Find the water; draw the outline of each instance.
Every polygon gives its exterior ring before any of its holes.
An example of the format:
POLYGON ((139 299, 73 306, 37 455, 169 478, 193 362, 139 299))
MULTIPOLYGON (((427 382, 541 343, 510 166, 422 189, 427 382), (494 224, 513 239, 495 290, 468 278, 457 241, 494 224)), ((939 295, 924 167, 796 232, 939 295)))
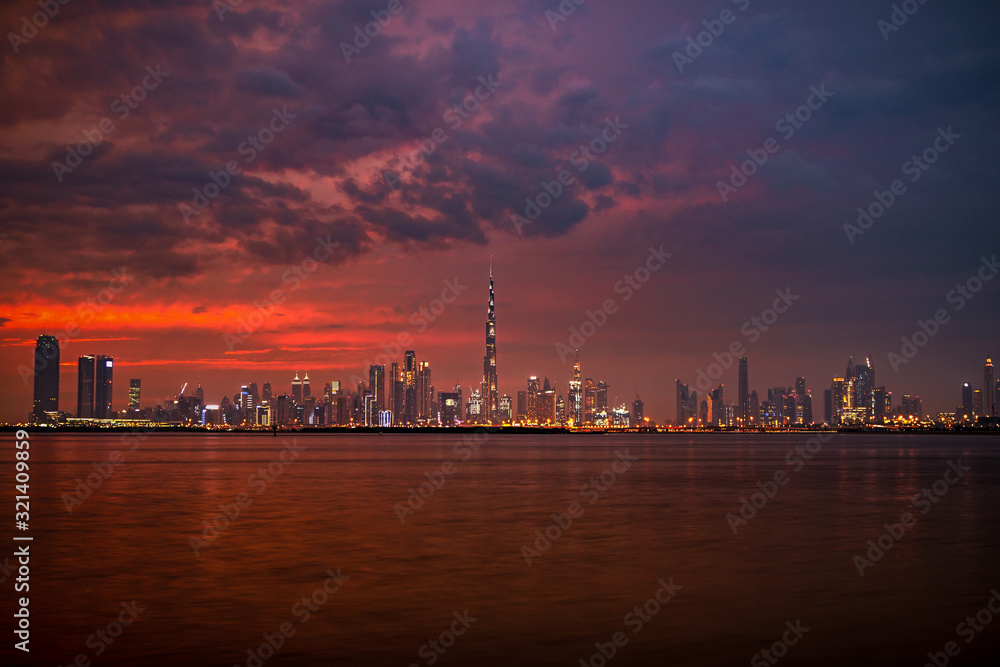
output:
MULTIPOLYGON (((31 438, 31 659, 11 649, 10 633, 4 631, 3 664, 69 665, 81 654, 97 665, 256 665, 264 633, 289 632, 277 651, 261 650, 264 665, 402 665, 558 665, 603 664, 596 642, 611 653, 614 633, 622 632, 609 665, 690 665, 771 664, 755 654, 781 640, 788 621, 807 629, 794 645, 775 647, 783 665, 922 665, 951 640, 958 644, 957 665, 991 664, 1000 652, 1000 616, 967 643, 955 626, 986 606, 993 588, 1000 588, 998 518, 1000 498, 1000 439, 969 436, 836 436, 798 471, 784 459, 807 439, 801 436, 491 436, 476 453, 464 448, 462 436, 298 436, 271 478, 250 477, 280 457, 285 439, 263 436, 152 435, 134 447, 119 435, 35 435, 31 438), (907 511, 917 522, 861 577, 853 560, 907 511), (734 534, 725 517, 780 470, 790 479, 734 534), (521 547, 531 545, 575 501, 583 512, 528 566, 521 547), (87 499, 66 509, 77 483, 116 452, 125 460, 87 499), (405 506, 410 492, 450 461, 444 484, 401 524, 393 505, 405 506), (958 459, 968 469, 935 504, 912 502, 923 487, 935 484, 958 459), (603 492, 580 488, 612 466, 625 449, 634 460, 603 492), (217 534, 202 531, 239 494, 248 494, 239 517, 217 534), (116 617, 132 599, 141 612, 109 645, 94 634, 99 628, 117 635, 116 617), (660 592, 662 581, 675 587, 669 603, 649 603, 645 618, 625 615, 660 592), (300 600, 315 594, 308 616, 300 600), (424 643, 441 640, 443 655, 424 643)), ((5 625, 12 616, 15 597, 7 580, 0 596, 5 625)), ((3 462, 13 460, 13 435, 3 435, 3 462)), ((8 491, 14 483, 6 462, 0 478, 8 491)))

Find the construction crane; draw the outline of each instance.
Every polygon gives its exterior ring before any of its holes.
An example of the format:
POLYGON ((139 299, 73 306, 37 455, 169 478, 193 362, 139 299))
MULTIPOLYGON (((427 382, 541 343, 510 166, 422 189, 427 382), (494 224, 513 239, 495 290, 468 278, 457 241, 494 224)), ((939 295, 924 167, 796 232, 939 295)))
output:
POLYGON ((182 388, 178 394, 178 398, 182 397, 184 394, 184 392, 189 383, 186 382, 182 387, 182 388))

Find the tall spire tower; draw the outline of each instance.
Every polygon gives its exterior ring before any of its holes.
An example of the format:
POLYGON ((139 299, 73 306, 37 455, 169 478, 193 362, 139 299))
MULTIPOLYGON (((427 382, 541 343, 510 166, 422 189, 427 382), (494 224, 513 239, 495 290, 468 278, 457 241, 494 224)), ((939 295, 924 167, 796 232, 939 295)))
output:
POLYGON ((496 328, 494 306, 493 264, 491 255, 489 300, 488 307, 488 317, 486 325, 486 343, 484 361, 484 374, 482 386, 482 403, 481 418, 483 423, 492 424, 496 422, 499 414, 497 373, 496 364, 496 328))

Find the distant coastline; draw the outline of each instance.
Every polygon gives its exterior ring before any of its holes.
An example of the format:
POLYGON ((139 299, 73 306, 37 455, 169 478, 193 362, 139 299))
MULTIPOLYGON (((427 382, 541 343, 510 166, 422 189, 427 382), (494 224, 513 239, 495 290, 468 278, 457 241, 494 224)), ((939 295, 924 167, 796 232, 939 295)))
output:
POLYGON ((671 429, 667 428, 619 429, 574 429, 562 427, 510 426, 400 427, 383 428, 367 427, 306 427, 277 429, 213 428, 186 425, 112 426, 21 426, 0 424, 0 432, 12 432, 23 429, 34 435, 73 433, 94 434, 121 433, 125 434, 146 433, 198 433, 208 435, 256 435, 264 437, 295 435, 372 435, 467 434, 481 432, 498 435, 667 435, 809 435, 823 433, 897 434, 901 435, 932 434, 1000 435, 1000 427, 915 427, 909 428, 858 426, 739 430, 735 429, 671 429))

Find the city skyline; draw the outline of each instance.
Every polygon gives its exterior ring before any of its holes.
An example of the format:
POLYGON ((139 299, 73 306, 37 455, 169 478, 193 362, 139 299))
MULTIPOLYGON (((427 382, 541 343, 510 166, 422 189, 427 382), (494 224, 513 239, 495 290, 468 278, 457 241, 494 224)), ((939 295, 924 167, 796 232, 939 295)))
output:
MULTIPOLYGON (((471 389, 465 404, 460 380, 449 391, 434 388, 430 361, 417 360, 416 350, 402 350, 402 362, 386 357, 391 364, 368 364, 367 382, 356 374, 344 386, 339 379, 324 384, 321 400, 313 399, 308 371, 301 380, 296 370, 290 394, 273 394, 271 381, 264 382, 266 399, 260 400, 255 381, 244 385, 232 399, 224 393, 218 404, 206 403, 201 382, 197 389, 196 402, 185 407, 187 381, 172 401, 175 409, 170 408, 171 398, 156 405, 155 413, 141 407, 141 378, 129 379, 127 412, 113 411, 113 358, 105 355, 85 355, 78 358, 77 413, 60 412, 84 419, 124 418, 214 423, 206 420, 209 412, 217 425, 269 427, 298 425, 412 426, 418 424, 485 424, 526 423, 580 426, 642 426, 645 403, 637 392, 633 405, 608 398, 608 383, 589 377, 583 382, 578 348, 575 352, 572 378, 564 395, 546 374, 541 386, 537 374, 527 378, 527 389, 513 392, 514 397, 499 390, 493 260, 490 260, 483 377, 478 389, 471 389)), ((821 418, 804 376, 795 376, 794 386, 768 386, 766 402, 755 388, 751 391, 748 359, 741 343, 731 345, 731 351, 713 355, 714 361, 699 372, 693 388, 676 378, 674 419, 652 420, 653 424, 674 426, 756 428, 788 425, 884 423, 900 417, 923 419, 935 414, 924 412, 920 395, 878 386, 870 356, 856 365, 850 356, 843 377, 832 377, 832 386, 823 389, 821 418), (723 381, 712 387, 736 363, 738 365, 738 391, 735 403, 726 403, 723 381)), ((59 401, 58 338, 42 333, 36 340, 32 422, 50 420, 59 401)), ((956 421, 996 418, 995 394, 1000 389, 1000 380, 994 380, 992 357, 985 358, 982 388, 963 382, 961 402, 953 412, 942 410, 939 415, 956 421)), ((775 305, 774 318, 784 312, 794 303, 787 295, 785 311, 775 305)), ((765 327, 766 317, 752 321, 756 326, 765 327)))

